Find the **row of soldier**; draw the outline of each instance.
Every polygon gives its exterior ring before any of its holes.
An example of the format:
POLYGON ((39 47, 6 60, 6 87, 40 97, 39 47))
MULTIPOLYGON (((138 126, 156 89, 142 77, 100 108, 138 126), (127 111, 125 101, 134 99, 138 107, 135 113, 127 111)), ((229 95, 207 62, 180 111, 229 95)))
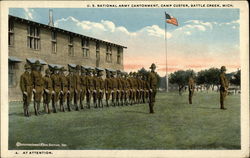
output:
POLYGON ((150 88, 150 83, 145 75, 137 73, 129 73, 107 69, 88 67, 78 65, 68 64, 68 74, 65 74, 67 70, 63 67, 59 68, 58 66, 50 66, 45 71, 45 76, 42 76, 41 69, 41 64, 38 59, 35 63, 25 63, 25 72, 21 75, 20 82, 20 86, 23 93, 24 113, 25 116, 30 116, 29 107, 33 95, 35 115, 41 114, 40 109, 40 104, 43 99, 44 110, 46 113, 50 113, 50 104, 52 101, 52 109, 55 114, 59 109, 64 112, 67 108, 70 112, 73 106, 76 111, 86 108, 89 108, 93 99, 94 108, 103 107, 103 99, 105 99, 107 108, 108 106, 130 105, 149 102, 150 92, 152 91, 150 88), (104 71, 106 71, 106 78, 103 80, 104 71), (85 104, 85 99, 86 101, 86 107, 85 104))

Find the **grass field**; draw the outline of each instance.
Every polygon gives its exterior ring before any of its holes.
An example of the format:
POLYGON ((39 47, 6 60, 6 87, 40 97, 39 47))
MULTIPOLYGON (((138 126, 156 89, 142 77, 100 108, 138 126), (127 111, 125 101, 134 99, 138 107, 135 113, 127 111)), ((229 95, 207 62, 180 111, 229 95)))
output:
MULTIPOLYGON (((155 106, 155 114, 148 114, 148 104, 141 104, 130 106, 116 107, 112 107, 100 109, 85 109, 81 111, 61 112, 54 114, 46 114, 36 117, 32 112, 32 116, 28 118, 23 116, 22 102, 11 102, 9 106, 10 113, 9 116, 9 149, 57 149, 61 150, 74 149, 80 150, 89 149, 240 149, 240 95, 231 95, 226 98, 226 104, 227 110, 219 110, 219 94, 215 92, 203 92, 195 93, 192 106, 188 104, 188 94, 185 93, 181 96, 174 92, 169 93, 158 93, 155 106), (50 144, 65 144, 68 146, 60 147, 16 147, 17 142, 28 144, 32 143, 35 144, 41 143, 50 144)), ((33 112, 33 106, 30 106, 30 110, 33 112)))

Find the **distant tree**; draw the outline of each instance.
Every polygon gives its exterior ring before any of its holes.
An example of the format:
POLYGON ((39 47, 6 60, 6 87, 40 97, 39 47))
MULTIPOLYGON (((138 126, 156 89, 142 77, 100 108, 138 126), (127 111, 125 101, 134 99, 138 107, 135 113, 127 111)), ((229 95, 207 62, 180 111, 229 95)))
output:
POLYGON ((169 81, 172 84, 177 84, 178 86, 179 91, 179 95, 181 95, 184 87, 188 84, 188 81, 189 77, 191 74, 192 72, 195 76, 195 74, 193 70, 185 70, 187 71, 181 70, 177 70, 179 71, 175 71, 175 72, 170 74, 169 81))
POLYGON ((241 70, 238 70, 235 74, 234 73, 230 79, 230 83, 234 84, 235 85, 240 86, 241 78, 241 70))
POLYGON ((216 68, 209 68, 211 69, 202 70, 197 73, 197 84, 199 85, 203 85, 206 87, 207 91, 211 85, 213 90, 214 90, 214 85, 219 86, 219 81, 220 69, 216 68))

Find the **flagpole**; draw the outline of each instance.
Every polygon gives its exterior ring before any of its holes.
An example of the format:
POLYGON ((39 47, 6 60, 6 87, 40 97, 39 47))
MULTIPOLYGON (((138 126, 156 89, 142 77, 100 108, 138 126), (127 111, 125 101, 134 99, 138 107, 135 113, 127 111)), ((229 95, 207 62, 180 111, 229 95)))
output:
MULTIPOLYGON (((165 47, 166 61, 166 92, 168 92, 168 68, 167 55, 167 30, 166 17, 164 21, 165 25, 165 47)), ((166 15, 166 12, 165 13, 166 15)))

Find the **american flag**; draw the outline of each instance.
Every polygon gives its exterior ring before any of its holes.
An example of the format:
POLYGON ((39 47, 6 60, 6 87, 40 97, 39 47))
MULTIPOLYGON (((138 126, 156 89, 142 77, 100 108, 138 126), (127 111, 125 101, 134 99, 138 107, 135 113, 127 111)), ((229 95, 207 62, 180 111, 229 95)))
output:
POLYGON ((178 22, 177 19, 172 16, 171 16, 165 12, 166 21, 167 23, 172 24, 178 26, 178 22))

